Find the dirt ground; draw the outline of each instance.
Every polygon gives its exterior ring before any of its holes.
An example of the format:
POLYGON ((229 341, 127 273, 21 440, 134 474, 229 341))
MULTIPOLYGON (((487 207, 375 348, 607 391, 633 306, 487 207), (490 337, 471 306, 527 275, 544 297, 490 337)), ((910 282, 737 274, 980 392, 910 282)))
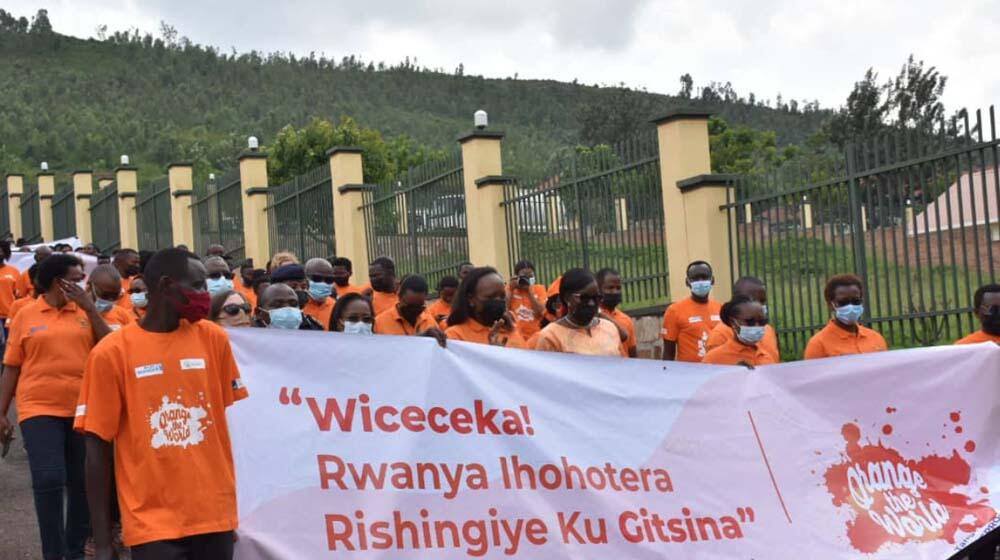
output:
POLYGON ((12 444, 8 456, 0 461, 0 560, 41 560, 41 550, 32 496, 30 475, 26 453, 22 445, 22 440, 19 433, 12 444))

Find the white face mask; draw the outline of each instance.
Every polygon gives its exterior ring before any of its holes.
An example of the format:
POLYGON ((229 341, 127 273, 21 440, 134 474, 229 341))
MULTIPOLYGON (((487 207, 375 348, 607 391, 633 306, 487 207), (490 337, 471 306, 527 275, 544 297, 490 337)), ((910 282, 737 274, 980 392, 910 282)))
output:
POLYGON ((344 328, 343 332, 346 334, 367 335, 373 335, 372 324, 361 321, 356 322, 344 321, 344 328))

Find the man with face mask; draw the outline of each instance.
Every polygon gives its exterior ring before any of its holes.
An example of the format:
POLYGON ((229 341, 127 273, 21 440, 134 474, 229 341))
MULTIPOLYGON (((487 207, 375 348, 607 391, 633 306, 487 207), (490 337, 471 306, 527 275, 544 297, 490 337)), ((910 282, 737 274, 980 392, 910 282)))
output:
POLYGON ((974 312, 981 324, 981 330, 967 336, 956 342, 955 344, 973 344, 985 342, 993 342, 1000 345, 1000 284, 988 284, 979 288, 974 294, 974 312))
MULTIPOLYGON (((308 304, 310 300, 308 289, 309 284, 306 278, 304 268, 298 264, 287 264, 273 271, 271 275, 272 286, 278 284, 283 284, 292 289, 297 298, 298 306, 300 310, 304 309, 308 304)), ((306 313, 302 317, 303 330, 325 330, 321 324, 306 313)), ((260 307, 260 301, 257 306, 260 307)))
POLYGON ((634 323, 631 317, 618 308, 622 302, 623 292, 621 276, 617 270, 610 268, 605 268, 598 271, 595 276, 603 299, 600 307, 601 315, 613 321, 625 334, 624 345, 629 357, 637 357, 637 340, 634 323))
POLYGON ((224 291, 233 290, 233 274, 225 260, 220 257, 214 256, 206 259, 204 263, 207 273, 206 283, 209 294, 214 296, 216 294, 224 291))
POLYGON ((356 293, 360 294, 364 291, 361 287, 351 284, 350 279, 353 273, 352 266, 352 261, 343 257, 338 257, 331 260, 336 293, 338 298, 350 293, 356 293))
POLYGON ((307 281, 308 301, 303 308, 303 313, 316 320, 321 326, 328 327, 335 304, 335 296, 333 296, 333 288, 335 280, 333 266, 324 258, 313 258, 306 262, 304 273, 307 281))
POLYGON ((115 252, 112 260, 112 264, 119 274, 121 278, 122 288, 122 294, 116 302, 117 305, 127 310, 131 310, 131 303, 128 293, 132 279, 141 274, 140 261, 140 257, 137 251, 128 248, 124 248, 115 252))
POLYGON ((388 257, 378 257, 369 265, 369 275, 371 286, 370 295, 376 316, 396 305, 399 300, 396 291, 396 271, 394 261, 388 257))
POLYGON ((886 351, 888 346, 881 334, 859 323, 864 315, 864 287, 860 278, 852 274, 841 274, 830 277, 824 289, 824 296, 833 317, 827 325, 810 339, 805 349, 804 356, 805 360, 846 355, 886 351))
POLYGON ((704 261, 694 261, 688 265, 686 283, 691 291, 691 296, 671 304, 665 312, 661 332, 664 344, 663 359, 669 361, 700 362, 707 352, 707 343, 710 333, 720 321, 721 304, 709 297, 714 281, 712 266, 704 261))
POLYGON ((255 313, 253 327, 289 330, 314 330, 321 331, 325 329, 309 317, 303 314, 299 306, 299 298, 294 290, 289 286, 283 283, 274 283, 262 291, 258 300, 258 306, 255 313))
POLYGON ((415 336, 429 336, 435 338, 444 346, 445 336, 434 317, 427 311, 426 300, 429 290, 428 284, 422 276, 412 275, 405 278, 400 286, 399 301, 395 306, 378 315, 375 320, 374 329, 375 334, 386 335, 415 336))
POLYGON ((113 333, 90 354, 79 395, 74 428, 86 435, 86 483, 97 560, 107 560, 114 556, 112 540, 112 452, 115 467, 125 544, 131 547, 132 558, 208 558, 224 560, 232 559, 234 532, 238 525, 234 468, 225 409, 248 395, 224 330, 206 319, 211 301, 206 288, 206 268, 195 255, 174 248, 157 252, 147 265, 145 279, 149 289, 149 301, 144 318, 113 333))
MULTIPOLYGON (((35 297, 34 285, 25 270, 19 277, 16 287, 17 298, 30 297, 35 297)), ((53 254, 53 250, 48 245, 41 245, 34 250, 34 260, 36 264, 41 262, 53 254)))
POLYGON ((136 318, 133 313, 116 305, 116 301, 121 297, 121 279, 116 269, 109 265, 100 265, 93 270, 88 278, 87 289, 98 310, 112 331, 118 330, 124 326, 135 322, 136 318))

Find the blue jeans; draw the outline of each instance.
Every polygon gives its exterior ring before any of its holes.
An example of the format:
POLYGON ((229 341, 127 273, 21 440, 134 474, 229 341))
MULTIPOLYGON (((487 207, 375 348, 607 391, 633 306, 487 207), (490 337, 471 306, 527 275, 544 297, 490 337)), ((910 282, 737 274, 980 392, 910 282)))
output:
POLYGON ((86 500, 84 474, 85 450, 84 436, 72 431, 73 417, 36 416, 21 422, 20 426, 28 458, 37 517, 42 544, 42 552, 44 560, 57 560, 83 558, 85 542, 90 533, 89 511, 86 500))

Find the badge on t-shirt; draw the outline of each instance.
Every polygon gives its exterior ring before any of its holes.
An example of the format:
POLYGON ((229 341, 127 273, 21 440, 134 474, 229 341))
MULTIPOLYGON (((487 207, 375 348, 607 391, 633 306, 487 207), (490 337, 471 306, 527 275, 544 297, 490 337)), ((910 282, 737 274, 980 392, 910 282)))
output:
POLYGON ((703 321, 702 317, 700 316, 691 316, 687 319, 689 323, 698 323, 703 321))
POLYGON ((152 364, 140 366, 135 368, 135 372, 136 378, 141 378, 158 375, 162 375, 164 373, 162 364, 158 363, 156 364, 152 364))
POLYGON ((182 371, 187 370, 201 370, 205 369, 205 360, 200 358, 189 358, 180 360, 180 364, 182 371))

